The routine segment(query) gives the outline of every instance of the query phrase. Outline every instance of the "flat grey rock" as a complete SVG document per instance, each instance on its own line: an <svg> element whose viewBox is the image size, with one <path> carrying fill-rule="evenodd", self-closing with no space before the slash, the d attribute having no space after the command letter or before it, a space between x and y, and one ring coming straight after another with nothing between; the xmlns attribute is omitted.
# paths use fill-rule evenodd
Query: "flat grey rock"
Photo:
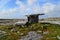
<svg viewBox="0 0 60 40"><path fill-rule="evenodd" d="M43 37L39 34L38 35L35 31L31 31L25 36L21 37L21 39L19 40L41 40L39 39Z"/></svg>

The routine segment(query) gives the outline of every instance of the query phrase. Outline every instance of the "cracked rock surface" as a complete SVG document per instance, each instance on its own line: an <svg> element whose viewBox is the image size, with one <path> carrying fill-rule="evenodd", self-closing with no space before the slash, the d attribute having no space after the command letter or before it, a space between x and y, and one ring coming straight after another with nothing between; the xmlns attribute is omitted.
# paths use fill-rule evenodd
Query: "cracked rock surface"
<svg viewBox="0 0 60 40"><path fill-rule="evenodd" d="M21 39L19 40L39 40L43 37L39 34L38 35L35 31L31 31L25 36L21 37Z"/></svg>

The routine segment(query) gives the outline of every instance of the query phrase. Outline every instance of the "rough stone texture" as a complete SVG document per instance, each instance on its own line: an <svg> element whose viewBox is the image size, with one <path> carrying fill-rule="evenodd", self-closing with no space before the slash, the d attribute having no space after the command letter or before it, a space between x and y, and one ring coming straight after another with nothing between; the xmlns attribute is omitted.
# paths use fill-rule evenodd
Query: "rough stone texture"
<svg viewBox="0 0 60 40"><path fill-rule="evenodd" d="M8 35L5 31L0 30L0 38L1 38Z"/></svg>
<svg viewBox="0 0 60 40"><path fill-rule="evenodd" d="M35 31L30 31L28 34L28 35L21 37L21 39L19 40L40 40L41 36L42 37L39 33L38 35Z"/></svg>

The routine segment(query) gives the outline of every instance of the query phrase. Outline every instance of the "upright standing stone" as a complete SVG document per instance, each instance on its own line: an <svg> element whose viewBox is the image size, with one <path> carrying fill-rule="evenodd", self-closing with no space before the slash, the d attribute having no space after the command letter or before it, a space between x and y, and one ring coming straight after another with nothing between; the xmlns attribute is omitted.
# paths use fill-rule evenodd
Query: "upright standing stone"
<svg viewBox="0 0 60 40"><path fill-rule="evenodd" d="M32 15L27 15L28 21L28 23L38 23L39 18L37 17L40 15L45 15L43 14L30 14Z"/></svg>

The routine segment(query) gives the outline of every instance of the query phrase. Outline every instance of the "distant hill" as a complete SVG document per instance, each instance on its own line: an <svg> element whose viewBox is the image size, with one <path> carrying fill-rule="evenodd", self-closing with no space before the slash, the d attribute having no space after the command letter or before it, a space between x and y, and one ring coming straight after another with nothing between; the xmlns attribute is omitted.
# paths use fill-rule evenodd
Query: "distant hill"
<svg viewBox="0 0 60 40"><path fill-rule="evenodd" d="M50 18L38 19L41 21L60 21L60 16L59 18L57 17L52 17L54 18Z"/></svg>
<svg viewBox="0 0 60 40"><path fill-rule="evenodd" d="M0 25L10 25L16 23L14 22L23 21L27 21L24 19L0 19Z"/></svg>

